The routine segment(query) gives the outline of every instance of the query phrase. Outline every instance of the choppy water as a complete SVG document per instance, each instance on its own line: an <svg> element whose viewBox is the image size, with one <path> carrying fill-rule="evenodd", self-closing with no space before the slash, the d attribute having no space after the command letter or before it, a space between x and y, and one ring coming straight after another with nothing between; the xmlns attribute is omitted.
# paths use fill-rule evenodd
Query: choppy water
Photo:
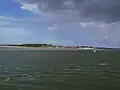
<svg viewBox="0 0 120 90"><path fill-rule="evenodd" d="M88 52L70 51L36 51L30 50L32 51L18 50L0 50L0 90L120 90L120 52L95 52L97 53L92 52Z"/></svg>

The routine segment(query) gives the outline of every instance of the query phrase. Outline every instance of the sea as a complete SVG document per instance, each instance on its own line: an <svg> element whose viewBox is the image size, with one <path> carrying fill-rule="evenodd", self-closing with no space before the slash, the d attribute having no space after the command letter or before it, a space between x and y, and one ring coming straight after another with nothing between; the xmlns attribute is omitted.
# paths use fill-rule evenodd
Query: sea
<svg viewBox="0 0 120 90"><path fill-rule="evenodd" d="M95 52L91 51L63 50L0 50L0 90L120 90L120 52L116 51L99 51Z"/></svg>

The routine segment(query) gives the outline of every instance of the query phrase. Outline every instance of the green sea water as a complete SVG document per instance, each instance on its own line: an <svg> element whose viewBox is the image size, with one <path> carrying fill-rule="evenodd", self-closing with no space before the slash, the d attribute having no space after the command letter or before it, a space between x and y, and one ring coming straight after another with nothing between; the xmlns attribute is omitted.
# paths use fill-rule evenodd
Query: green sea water
<svg viewBox="0 0 120 90"><path fill-rule="evenodd" d="M0 90L120 90L120 52L114 52L116 51L108 52L91 52L87 51L83 52L77 51L63 51L39 50L10 50L0 50Z"/></svg>

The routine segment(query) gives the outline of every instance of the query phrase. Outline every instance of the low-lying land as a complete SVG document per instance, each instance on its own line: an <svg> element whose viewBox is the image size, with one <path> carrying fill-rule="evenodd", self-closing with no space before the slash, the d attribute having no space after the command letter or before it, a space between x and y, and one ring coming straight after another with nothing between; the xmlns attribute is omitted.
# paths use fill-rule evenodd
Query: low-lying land
<svg viewBox="0 0 120 90"><path fill-rule="evenodd" d="M120 51L120 49L114 48L109 48L99 47L85 46L64 46L58 45L44 44L22 44L20 45L0 45L0 50L27 50L25 49L30 50L91 50L95 51L93 50L101 51L101 50L103 51L106 50L104 51L109 50L113 50L117 51L115 50Z"/></svg>

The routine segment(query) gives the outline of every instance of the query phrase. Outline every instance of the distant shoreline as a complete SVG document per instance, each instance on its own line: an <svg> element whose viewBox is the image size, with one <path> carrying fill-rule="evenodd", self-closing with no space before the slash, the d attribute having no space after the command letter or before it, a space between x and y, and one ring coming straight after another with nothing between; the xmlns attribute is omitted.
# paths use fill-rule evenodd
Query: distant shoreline
<svg viewBox="0 0 120 90"><path fill-rule="evenodd" d="M54 46L51 45L46 46L48 45L44 44L46 45L42 44L40 44L44 46L39 46L39 43L37 47L37 43L36 46L32 45L34 46L30 45L0 45L0 50L67 50L71 51L69 50L76 51L95 51L93 52L100 51L119 51L120 53L120 49L116 48L109 48L99 47L85 46L58 46L52 45Z"/></svg>
<svg viewBox="0 0 120 90"><path fill-rule="evenodd" d="M76 48L56 48L42 47L25 47L21 46L23 47L19 46L0 46L0 50L79 50Z"/></svg>
<svg viewBox="0 0 120 90"><path fill-rule="evenodd" d="M37 50L42 51L78 51L83 52L86 51L84 52L89 51L92 52L90 51L94 52L95 51L93 49L89 50L91 49L85 50L87 49L81 50L77 48L57 48L43 47L25 47L21 46L23 47L19 46L0 46L0 51L3 50L3 51L7 51L12 50L10 51L17 50L15 51L20 50L26 51L24 50L36 51L34 50L39 51ZM95 52L98 51L96 52L103 51L109 51L107 50L103 50L97 49Z"/></svg>

